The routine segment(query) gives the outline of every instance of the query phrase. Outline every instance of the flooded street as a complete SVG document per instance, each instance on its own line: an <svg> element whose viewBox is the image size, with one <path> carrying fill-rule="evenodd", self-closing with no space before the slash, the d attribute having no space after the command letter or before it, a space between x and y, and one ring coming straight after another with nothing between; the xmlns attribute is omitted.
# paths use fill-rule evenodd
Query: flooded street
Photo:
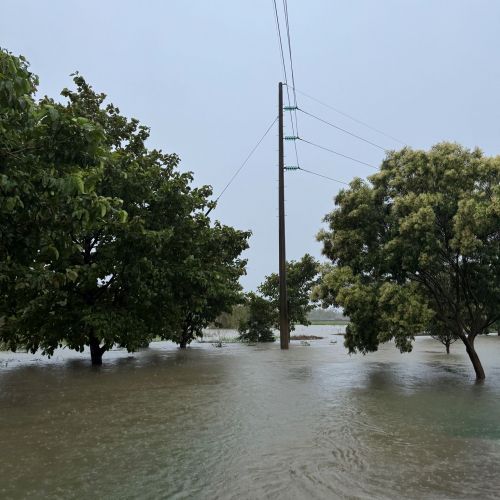
<svg viewBox="0 0 500 500"><path fill-rule="evenodd" d="M341 336L332 335L332 328L318 326L298 331L325 337L306 346L294 340L288 353L279 350L279 344L252 346L231 343L220 349L209 343L195 343L183 353L170 343L153 343L149 349L131 355L119 350L105 354L103 368L91 369L88 355L62 350L49 360L37 355L0 353L0 498L284 498L497 498L500 486L500 336L477 338L477 348L488 376L484 384L475 384L473 371L462 344L457 342L448 357L442 345L426 337L417 339L413 353L402 355L390 343L375 354L347 356Z"/></svg>

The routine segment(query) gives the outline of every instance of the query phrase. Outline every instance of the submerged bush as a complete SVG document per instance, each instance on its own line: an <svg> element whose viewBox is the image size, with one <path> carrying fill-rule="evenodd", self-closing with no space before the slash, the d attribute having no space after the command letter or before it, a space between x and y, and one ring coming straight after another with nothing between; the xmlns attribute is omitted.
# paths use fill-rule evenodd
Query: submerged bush
<svg viewBox="0 0 500 500"><path fill-rule="evenodd" d="M247 294L248 313L247 317L241 320L239 326L240 340L248 342L274 342L275 338L272 329L275 318L274 308L271 302L253 293Z"/></svg>

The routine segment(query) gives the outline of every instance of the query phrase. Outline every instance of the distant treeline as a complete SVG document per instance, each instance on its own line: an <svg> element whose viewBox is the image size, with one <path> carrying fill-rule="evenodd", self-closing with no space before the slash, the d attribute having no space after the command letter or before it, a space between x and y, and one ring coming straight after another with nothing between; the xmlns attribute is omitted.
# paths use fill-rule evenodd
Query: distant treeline
<svg viewBox="0 0 500 500"><path fill-rule="evenodd" d="M222 313L211 326L212 328L231 329L238 329L241 321L244 321L248 316L248 305L244 304L233 306L232 313ZM307 318L311 323L324 322L348 322L349 318L343 315L341 310L332 308L325 309L321 308L315 308L307 313Z"/></svg>
<svg viewBox="0 0 500 500"><path fill-rule="evenodd" d="M308 317L309 321L313 322L320 321L343 321L348 322L349 318L343 315L342 311L338 309L330 308L326 309L322 308L315 308L308 313Z"/></svg>

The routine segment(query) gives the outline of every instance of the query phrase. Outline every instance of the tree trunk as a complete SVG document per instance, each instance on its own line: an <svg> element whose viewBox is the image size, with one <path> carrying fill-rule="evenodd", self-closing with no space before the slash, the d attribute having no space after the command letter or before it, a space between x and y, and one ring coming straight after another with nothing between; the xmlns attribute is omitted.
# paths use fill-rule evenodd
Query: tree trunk
<svg viewBox="0 0 500 500"><path fill-rule="evenodd" d="M466 347L466 350L473 365L476 375L477 380L485 380L485 373L480 360L474 346L475 335L470 337L466 337L462 339Z"/></svg>
<svg viewBox="0 0 500 500"><path fill-rule="evenodd" d="M188 326L184 326L182 332L179 344L180 349L185 349L190 340L191 336L190 338L189 328Z"/></svg>
<svg viewBox="0 0 500 500"><path fill-rule="evenodd" d="M93 366L98 366L102 365L102 355L104 351L100 346L100 342L99 341L96 337L92 336L91 335L89 345L90 343L91 361Z"/></svg>
<svg viewBox="0 0 500 500"><path fill-rule="evenodd" d="M450 354L450 342L446 342L445 346L446 348L446 353L449 354Z"/></svg>

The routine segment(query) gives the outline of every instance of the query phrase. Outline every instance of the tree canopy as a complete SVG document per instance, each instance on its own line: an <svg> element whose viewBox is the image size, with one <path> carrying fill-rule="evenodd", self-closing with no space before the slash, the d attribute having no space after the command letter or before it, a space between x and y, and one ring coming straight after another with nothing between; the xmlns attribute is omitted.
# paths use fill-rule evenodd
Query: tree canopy
<svg viewBox="0 0 500 500"><path fill-rule="evenodd" d="M484 378L485 374L474 346L476 336L485 333L500 318L500 157L485 157L479 149L469 150L456 144L440 143L427 152L408 148L388 154L379 171L366 182L360 179L353 180L349 188L341 191L335 199L336 208L324 218L329 228L320 232L318 238L323 244L323 252L332 261L323 270L320 284L314 293L326 305L340 306L350 318L345 343L350 352L374 352L380 343L393 339L401 351L410 351L415 334L433 332L432 325L438 322L440 333L444 330L461 339L472 362L478 379Z"/></svg>
<svg viewBox="0 0 500 500"><path fill-rule="evenodd" d="M253 293L247 294L246 303L249 312L240 322L239 330L242 340L261 341L275 341L272 332L272 328L279 328L279 274L271 273L258 288L259 294ZM314 307L311 297L312 290L317 281L319 265L312 256L306 254L298 261L290 261L286 263L287 277L289 325L289 332L294 330L297 324L310 325L308 314Z"/></svg>
<svg viewBox="0 0 500 500"><path fill-rule="evenodd" d="M270 301L257 294L251 292L247 294L245 303L247 308L246 314L240 321L239 327L240 339L246 342L274 342L275 338L272 329L276 320L276 313L274 308Z"/></svg>
<svg viewBox="0 0 500 500"><path fill-rule="evenodd" d="M245 261L240 259L250 234L217 223L211 224L205 213L214 203L209 201L211 187L192 187L192 173L178 171L179 158L145 146L150 131L136 120L123 117L117 107L105 103L105 95L94 91L81 75L74 75L75 90L63 89L64 104L49 98L35 100L38 78L32 74L25 59L0 50L0 296L1 340L14 350L21 345L34 352L38 349L49 355L60 345L81 351L89 345L93 363L100 364L102 354L116 343L132 351L157 336L184 344L200 332L202 327L241 298L238 279L245 271ZM190 333L186 339L186 324Z"/></svg>
<svg viewBox="0 0 500 500"><path fill-rule="evenodd" d="M311 323L308 319L308 314L314 307L311 298L311 292L317 280L319 265L317 261L309 254L305 254L299 261L287 261L286 265L287 273L288 310L289 320L289 330L292 332L297 324L307 325ZM275 316L274 323L277 328L279 325L279 274L273 273L267 276L258 289L261 294L271 302L275 312Z"/></svg>

